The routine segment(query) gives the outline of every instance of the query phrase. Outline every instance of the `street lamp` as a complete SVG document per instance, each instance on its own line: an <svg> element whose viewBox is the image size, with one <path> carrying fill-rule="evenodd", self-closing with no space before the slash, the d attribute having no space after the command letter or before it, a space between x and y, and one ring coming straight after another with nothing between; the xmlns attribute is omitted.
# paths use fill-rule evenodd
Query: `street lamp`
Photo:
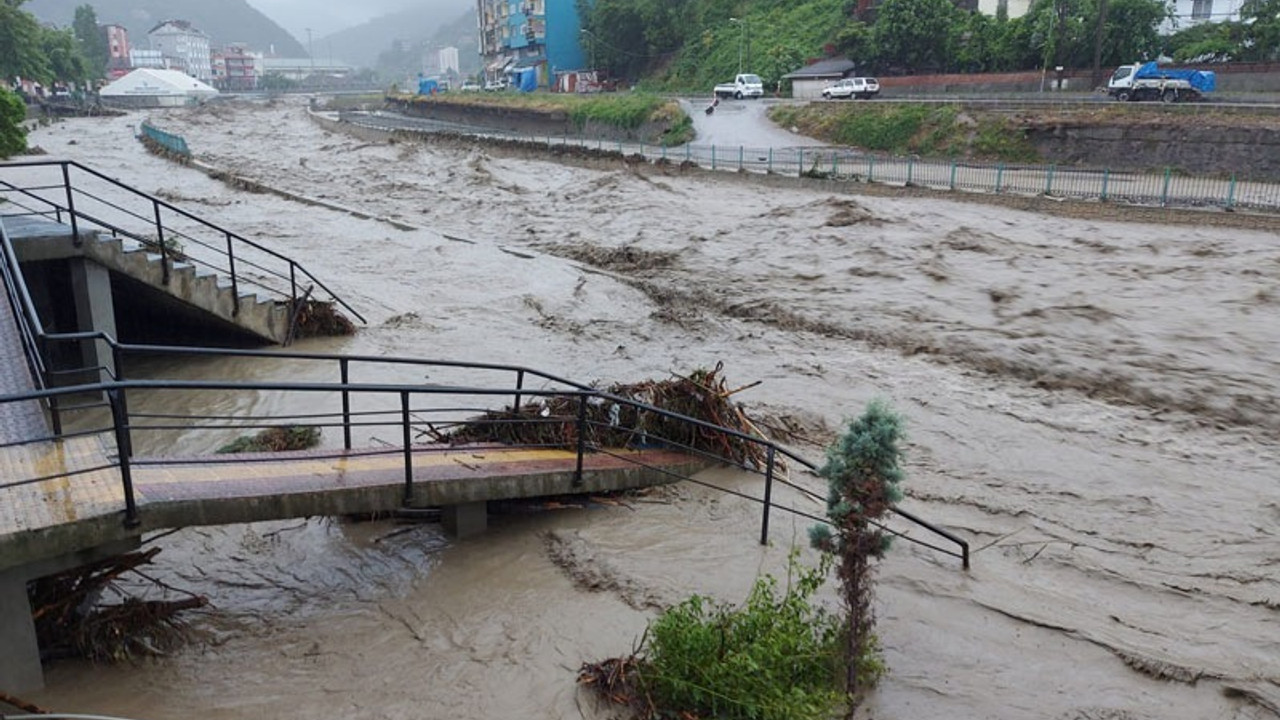
<svg viewBox="0 0 1280 720"><path fill-rule="evenodd" d="M738 74L743 73L743 51L746 40L747 26L747 20L731 17L728 22L740 25L741 27L738 58Z"/></svg>

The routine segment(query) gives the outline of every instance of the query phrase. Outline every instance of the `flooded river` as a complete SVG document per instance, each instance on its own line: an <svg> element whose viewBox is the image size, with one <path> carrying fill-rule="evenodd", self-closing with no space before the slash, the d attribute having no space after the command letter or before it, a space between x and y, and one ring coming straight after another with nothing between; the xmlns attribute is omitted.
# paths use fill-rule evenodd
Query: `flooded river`
<svg viewBox="0 0 1280 720"><path fill-rule="evenodd" d="M898 544L880 568L876 609L889 672L861 712L878 720L1250 718L1280 717L1280 246L1273 231L1062 218L937 197L903 197L647 170L563 165L475 146L372 143L324 132L295 104L178 110L152 116L158 126L184 135L199 159L265 183L398 221L399 226L236 189L146 154L129 132L141 118L71 120L33 134L34 145L84 162L299 259L371 320L354 338L303 342L297 349L519 363L581 380L629 381L723 363L732 385L763 381L739 397L757 415L792 418L820 442L873 398L885 398L906 417L910 443L905 507L963 535L976 551L971 572L931 551ZM604 718L573 680L581 662L629 652L656 609L696 592L739 602L759 572L781 572L790 543L804 543L804 525L775 521L771 547L757 545L759 507L704 488L682 485L619 505L499 515L484 537L453 543L434 526L352 525L328 520L185 530L160 540L163 580L210 597L215 609L192 620L205 640L173 656L123 666L54 665L38 702L59 710L155 718ZM149 366L151 375L306 377L322 372L280 362ZM219 438L192 438L182 451L208 451Z"/></svg>

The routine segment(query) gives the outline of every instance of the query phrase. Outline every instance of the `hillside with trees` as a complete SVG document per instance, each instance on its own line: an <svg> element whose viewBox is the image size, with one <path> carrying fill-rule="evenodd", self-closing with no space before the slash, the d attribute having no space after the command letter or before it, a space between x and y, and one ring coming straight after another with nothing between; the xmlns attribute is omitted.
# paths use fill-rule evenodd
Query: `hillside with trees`
<svg viewBox="0 0 1280 720"><path fill-rule="evenodd" d="M583 46L595 67L606 69L614 76L639 81L656 89L701 90L733 76L739 69L759 74L771 90L783 75L820 58L842 56L854 61L862 73L883 75L1020 71L1056 66L1103 69L1176 52L1180 58L1274 59L1280 49L1280 0L1246 0L1241 23L1204 24L1173 35L1160 35L1159 28L1171 19L1170 6L1161 0L1034 0L1025 16L1010 19L1004 11L993 16L962 9L950 0L886 0L873 7L851 0L579 0L584 25Z"/></svg>

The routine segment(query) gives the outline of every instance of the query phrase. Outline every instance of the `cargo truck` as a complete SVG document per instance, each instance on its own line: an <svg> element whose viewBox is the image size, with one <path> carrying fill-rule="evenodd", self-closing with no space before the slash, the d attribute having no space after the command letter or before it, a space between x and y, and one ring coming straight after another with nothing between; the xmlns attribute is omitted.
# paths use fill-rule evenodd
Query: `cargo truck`
<svg viewBox="0 0 1280 720"><path fill-rule="evenodd" d="M1216 75L1212 71L1183 68L1161 68L1155 61L1142 64L1125 65L1118 68L1109 80L1107 88L1109 96L1121 101L1159 100L1166 103L1195 101L1199 100L1216 89Z"/></svg>

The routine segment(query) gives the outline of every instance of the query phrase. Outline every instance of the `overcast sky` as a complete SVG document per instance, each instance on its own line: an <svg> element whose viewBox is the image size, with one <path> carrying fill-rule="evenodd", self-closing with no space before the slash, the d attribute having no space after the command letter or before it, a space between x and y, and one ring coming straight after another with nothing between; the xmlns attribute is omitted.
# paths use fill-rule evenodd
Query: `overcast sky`
<svg viewBox="0 0 1280 720"><path fill-rule="evenodd" d="M307 28L311 28L313 38L318 39L343 29L357 25L371 19L403 8L413 4L413 0L361 0L355 3L344 0L248 0L249 4L269 17L297 38L305 47L307 42Z"/></svg>

